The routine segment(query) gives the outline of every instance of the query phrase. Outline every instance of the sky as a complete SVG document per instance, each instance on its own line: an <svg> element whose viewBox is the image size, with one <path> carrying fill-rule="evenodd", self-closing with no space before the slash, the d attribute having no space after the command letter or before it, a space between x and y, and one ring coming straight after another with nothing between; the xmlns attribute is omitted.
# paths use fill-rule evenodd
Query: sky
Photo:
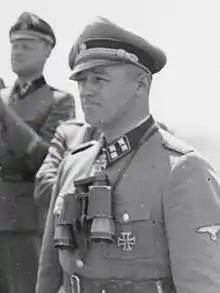
<svg viewBox="0 0 220 293"><path fill-rule="evenodd" d="M120 25L138 34L165 51L168 61L166 67L159 73L154 76L150 95L151 111L157 119L167 123L172 128L182 133L199 134L209 137L216 137L220 127L219 103L220 93L220 19L219 14L220 0L137 0L133 1L119 0L106 1L102 0L86 0L82 1L66 0L61 1L55 0L40 0L36 1L24 0L8 0L1 6L0 29L1 42L0 67L0 73L7 85L13 84L15 77L10 68L10 46L8 34L10 28L20 14L25 11L33 12L48 21L53 28L57 38L57 44L48 61L45 70L45 77L51 85L70 91L75 95L78 104L78 94L76 84L68 80L70 73L68 66L68 57L69 51L75 40L82 30L84 26L97 16L103 16ZM78 116L83 115L79 109Z"/></svg>

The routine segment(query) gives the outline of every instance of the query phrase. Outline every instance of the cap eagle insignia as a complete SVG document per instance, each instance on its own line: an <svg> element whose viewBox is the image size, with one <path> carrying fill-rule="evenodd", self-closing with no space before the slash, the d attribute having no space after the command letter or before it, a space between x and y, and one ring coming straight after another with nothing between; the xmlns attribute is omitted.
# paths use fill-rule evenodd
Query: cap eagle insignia
<svg viewBox="0 0 220 293"><path fill-rule="evenodd" d="M200 227L195 231L202 234L206 233L210 236L210 240L216 242L217 242L218 239L220 235L220 224L217 224L213 225L208 225Z"/></svg>

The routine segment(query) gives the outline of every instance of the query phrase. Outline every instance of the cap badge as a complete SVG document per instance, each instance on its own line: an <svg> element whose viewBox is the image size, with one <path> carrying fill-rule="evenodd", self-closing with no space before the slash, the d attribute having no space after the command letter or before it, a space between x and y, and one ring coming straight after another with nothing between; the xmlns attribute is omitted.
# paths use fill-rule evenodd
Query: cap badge
<svg viewBox="0 0 220 293"><path fill-rule="evenodd" d="M27 30L28 28L28 23L24 22L22 24L21 22L20 29L23 30Z"/></svg>
<svg viewBox="0 0 220 293"><path fill-rule="evenodd" d="M80 46L79 51L80 53L86 50L87 48L86 49L86 44L84 43L83 42Z"/></svg>
<svg viewBox="0 0 220 293"><path fill-rule="evenodd" d="M35 15L31 15L31 20L34 25L38 25L39 24L39 20Z"/></svg>

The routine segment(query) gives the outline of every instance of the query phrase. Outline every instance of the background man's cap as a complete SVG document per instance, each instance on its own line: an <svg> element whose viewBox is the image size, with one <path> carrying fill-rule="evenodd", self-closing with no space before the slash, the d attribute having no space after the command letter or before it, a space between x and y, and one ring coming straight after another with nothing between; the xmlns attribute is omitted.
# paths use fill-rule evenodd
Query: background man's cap
<svg viewBox="0 0 220 293"><path fill-rule="evenodd" d="M166 55L157 47L152 45L144 39L118 26L104 18L98 18L98 20L86 27L73 46L69 54L69 66L73 71L70 78L74 79L78 73L98 66L114 64L120 62L134 64L142 68L150 75L157 73L166 65Z"/></svg>
<svg viewBox="0 0 220 293"><path fill-rule="evenodd" d="M18 39L42 39L50 43L51 43L52 47L54 47L56 43L56 38L54 33L53 30L49 24L38 16L32 13L26 12L25 12L20 15L16 22L11 28L9 32L10 40L12 41Z"/></svg>

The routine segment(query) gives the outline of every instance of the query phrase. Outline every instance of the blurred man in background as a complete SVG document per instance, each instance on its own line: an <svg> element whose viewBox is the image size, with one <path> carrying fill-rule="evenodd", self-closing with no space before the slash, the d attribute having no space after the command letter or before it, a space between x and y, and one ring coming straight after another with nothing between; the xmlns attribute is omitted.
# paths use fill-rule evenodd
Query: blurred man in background
<svg viewBox="0 0 220 293"><path fill-rule="evenodd" d="M49 143L53 136L56 128L63 121L74 116L74 99L71 95L56 89L48 85L43 75L44 66L56 43L55 35L50 25L39 17L31 13L24 12L10 29L9 35L12 48L11 55L12 70L17 76L16 82L12 88L5 88L0 91L0 117L1 129L0 162L1 167L0 176L0 279L3 293L33 293L35 288L36 276L41 239L42 224L38 209L35 203L33 193L35 175L48 151Z"/></svg>

